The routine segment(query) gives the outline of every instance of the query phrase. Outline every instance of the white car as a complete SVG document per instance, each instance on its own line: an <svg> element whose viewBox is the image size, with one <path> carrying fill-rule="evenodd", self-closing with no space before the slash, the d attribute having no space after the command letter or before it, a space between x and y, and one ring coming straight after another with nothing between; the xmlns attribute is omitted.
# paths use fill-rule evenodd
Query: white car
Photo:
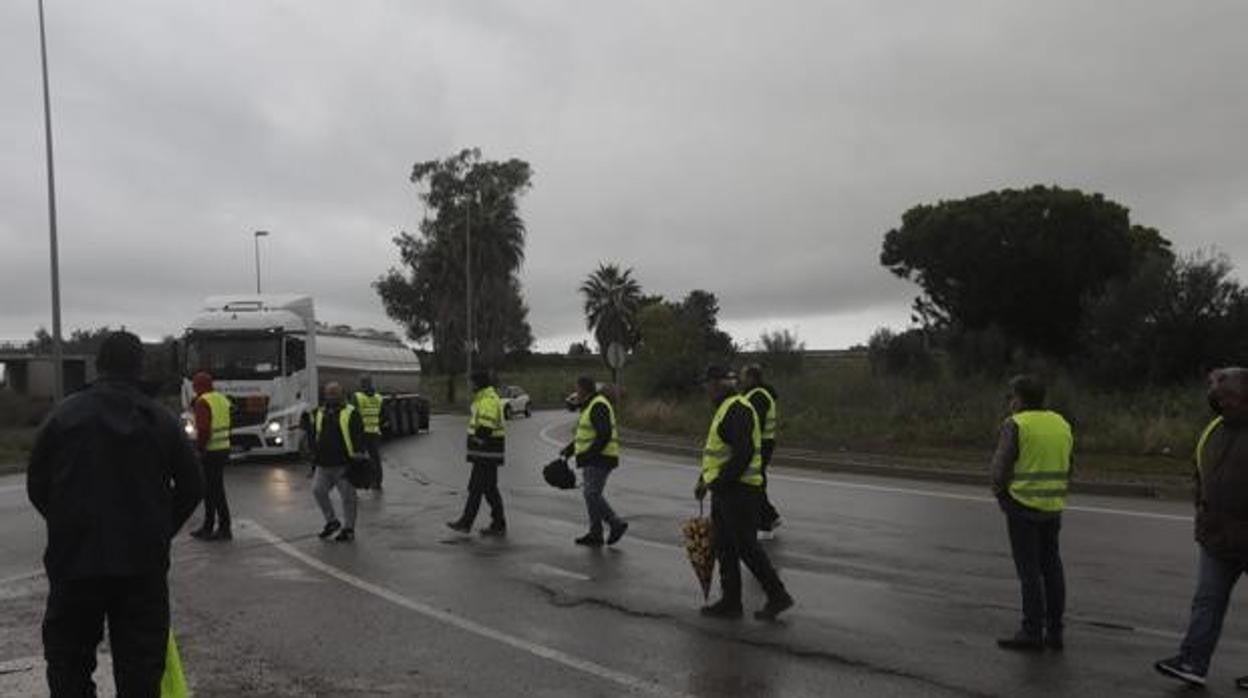
<svg viewBox="0 0 1248 698"><path fill-rule="evenodd" d="M530 397L523 389L517 386L502 386L498 391L504 407L504 415L507 420L522 414L526 417L531 417Z"/></svg>

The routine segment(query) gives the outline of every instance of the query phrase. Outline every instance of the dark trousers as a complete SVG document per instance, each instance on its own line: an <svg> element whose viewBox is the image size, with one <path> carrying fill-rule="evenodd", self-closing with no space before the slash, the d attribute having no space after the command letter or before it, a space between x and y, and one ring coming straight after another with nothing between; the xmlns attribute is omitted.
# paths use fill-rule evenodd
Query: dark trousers
<svg viewBox="0 0 1248 698"><path fill-rule="evenodd" d="M1038 636L1044 630L1057 633L1062 631L1066 597L1064 573L1059 551L1060 516L1046 519L1036 519L1019 512L1007 510L1007 525L1015 567L1021 586L1023 613L1023 631Z"/></svg>
<svg viewBox="0 0 1248 698"><path fill-rule="evenodd" d="M204 510L205 516L202 528L206 530L212 530L215 524L220 530L229 530L231 526L231 519L224 484L224 469L229 461L229 450L206 451L202 457L205 484L204 499Z"/></svg>
<svg viewBox="0 0 1248 698"><path fill-rule="evenodd" d="M380 434L365 433L364 438L364 445L369 458L370 468L370 483L373 488L380 488L382 484L383 476L381 457L379 448L381 438Z"/></svg>
<svg viewBox="0 0 1248 698"><path fill-rule="evenodd" d="M1202 546L1200 550L1199 575L1197 589L1193 599L1189 625L1181 646L1181 656L1201 674L1206 673L1220 636L1224 618L1228 608L1231 593L1240 576L1248 570L1248 566L1239 561L1221 558L1212 555Z"/></svg>
<svg viewBox="0 0 1248 698"><path fill-rule="evenodd" d="M166 573L162 572L134 577L113 577L52 581L42 628L48 682L52 698L94 697L96 693L92 675L96 667L96 654L107 618L117 695L129 698L158 698L164 669L169 627L168 591Z"/></svg>
<svg viewBox="0 0 1248 698"><path fill-rule="evenodd" d="M759 489L744 485L740 485L712 495L712 518L716 550L719 564L723 600L729 604L740 605L742 589L740 563L744 562L746 566L762 585L769 599L783 598L787 593L768 557L757 541L757 525L762 494Z"/></svg>
<svg viewBox="0 0 1248 698"><path fill-rule="evenodd" d="M767 473L775 447L775 441L763 441L761 450L763 485L758 528L762 531L771 531L781 516L770 501L768 493Z"/></svg>
<svg viewBox="0 0 1248 698"><path fill-rule="evenodd" d="M605 497L604 491L611 469L605 466L589 465L581 469L583 484L583 495L585 500L590 521L590 534L602 536L604 522L613 528L619 526L621 522Z"/></svg>
<svg viewBox="0 0 1248 698"><path fill-rule="evenodd" d="M505 526L505 519L502 499L497 485L498 469L502 466L491 462L474 461L468 487L468 497L460 522L470 526L476 520L482 498L490 505L492 524L497 527Z"/></svg>

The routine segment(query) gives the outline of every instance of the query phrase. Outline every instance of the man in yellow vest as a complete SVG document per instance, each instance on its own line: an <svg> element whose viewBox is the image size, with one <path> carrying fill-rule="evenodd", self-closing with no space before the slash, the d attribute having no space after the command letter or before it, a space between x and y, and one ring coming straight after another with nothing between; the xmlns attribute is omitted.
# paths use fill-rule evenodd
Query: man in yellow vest
<svg viewBox="0 0 1248 698"><path fill-rule="evenodd" d="M491 512L491 525L481 530L483 536L503 536L506 532L506 524L501 494L497 486L498 470L504 463L505 447L505 420L502 401L494 388L489 370L477 370L471 378L475 390L467 428L467 460L473 465L468 488L468 497L461 518L446 524L452 530L462 533L470 532L483 498L488 502Z"/></svg>
<svg viewBox="0 0 1248 698"><path fill-rule="evenodd" d="M317 409L311 419L312 449L316 471L313 489L314 497L325 519L325 524L318 536L322 539L332 538L338 542L353 542L357 507L356 491L348 476L349 468L356 467L357 445L363 442L363 422L358 412L352 405L345 403L341 384L331 381L324 388L322 406ZM342 500L343 520L338 519L329 496L330 489L337 489Z"/></svg>
<svg viewBox="0 0 1248 698"><path fill-rule="evenodd" d="M607 397L598 391L596 383L591 377L583 376L577 380L577 401L581 408L574 439L562 452L565 457L575 456L577 468L581 469L584 496L590 521L590 529L587 534L574 540L576 544L591 547L616 544L627 531L628 524L618 517L604 496L605 485L610 473L619 465L619 435L613 406ZM609 525L609 533L604 540L603 523Z"/></svg>
<svg viewBox="0 0 1248 698"><path fill-rule="evenodd" d="M382 488L383 471L380 452L381 424L384 396L377 392L371 376L366 376L360 379L360 390L354 394L354 403L362 419L364 436L363 445L368 455L370 466L370 487L379 492Z"/></svg>
<svg viewBox="0 0 1248 698"><path fill-rule="evenodd" d="M1154 666L1161 674L1203 687L1210 662L1218 641L1233 589L1240 576L1248 572L1248 368L1232 367L1211 372L1208 397L1211 406L1217 414L1201 433L1195 450L1197 488L1195 529L1200 551L1199 574L1188 627L1177 656L1157 662ZM1248 689L1248 676L1236 679L1237 688Z"/></svg>
<svg viewBox="0 0 1248 698"><path fill-rule="evenodd" d="M767 472L775 449L778 418L778 404L776 391L772 386L764 382L762 367L756 363L745 367L742 372L743 394L754 408L760 420L762 431L761 451L763 480L759 526L759 539L764 540L772 540L775 529L780 527L782 521L777 511L770 501L767 485Z"/></svg>
<svg viewBox="0 0 1248 698"><path fill-rule="evenodd" d="M224 468L229 462L231 447L232 403L226 396L214 390L212 375L200 371L193 376L192 384L197 398L192 402L196 428L196 441L203 469L205 486L204 499L204 520L199 528L192 531L190 535L200 540L227 541L232 539L231 520L224 484Z"/></svg>
<svg viewBox="0 0 1248 698"><path fill-rule="evenodd" d="M1022 627L1015 635L997 640L1002 649L1020 651L1059 650L1063 649L1063 619L1066 595L1064 574L1059 552L1059 535L1072 466L1073 436L1071 427L1061 415L1044 407L1046 394L1045 385L1035 376L1021 374L1010 381L1009 408L1012 414L1003 423L991 467L992 489L1006 515L1008 532L1017 574L1021 584L1023 614Z"/></svg>
<svg viewBox="0 0 1248 698"><path fill-rule="evenodd" d="M708 432L702 458L700 475L695 488L695 496L701 501L709 490L712 494L712 522L719 565L722 596L720 600L701 609L702 615L715 618L739 618L743 613L740 563L744 562L761 584L767 595L766 605L754 614L757 619L770 621L794 603L756 537L762 493L761 429L757 415L748 401L736 392L736 376L723 366L709 366L705 378L706 390L715 410Z"/></svg>

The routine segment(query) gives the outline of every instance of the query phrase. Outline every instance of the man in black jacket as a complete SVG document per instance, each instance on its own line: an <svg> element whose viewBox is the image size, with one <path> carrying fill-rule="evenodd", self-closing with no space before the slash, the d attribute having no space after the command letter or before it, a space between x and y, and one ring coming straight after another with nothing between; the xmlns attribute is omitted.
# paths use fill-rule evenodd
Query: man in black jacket
<svg viewBox="0 0 1248 698"><path fill-rule="evenodd" d="M313 490L314 498L322 512L325 524L318 537L339 542L350 542L354 539L357 508L357 494L349 475L351 469L365 467L358 455L364 441L363 421L357 409L344 401L343 389L338 382L329 382L323 390L323 403L311 417L310 432L312 439L312 451L316 468ZM338 519L329 496L330 489L337 489L342 500L343 522Z"/></svg>
<svg viewBox="0 0 1248 698"><path fill-rule="evenodd" d="M703 615L716 618L739 618L742 614L742 588L740 563L744 562L761 584L767 595L766 605L754 614L758 620L772 620L795 603L756 538L762 486L761 449L761 430L757 415L747 400L736 392L736 376L722 366L711 366L707 370L705 383L709 397L716 410L709 429L702 457L700 477L695 488L695 496L701 501L709 490L712 494L712 522L720 569L722 599L701 609Z"/></svg>
<svg viewBox="0 0 1248 698"><path fill-rule="evenodd" d="M763 483L761 491L759 530L759 538L763 540L773 539L775 529L780 527L782 521L778 512L770 501L767 485L767 473L776 445L778 414L778 401L776 389L764 381L762 367L756 363L745 367L742 372L742 392L758 415L762 432L761 450Z"/></svg>
<svg viewBox="0 0 1248 698"><path fill-rule="evenodd" d="M96 356L100 379L87 389L64 400L49 416L36 438L27 473L28 498L47 522L48 541L44 559L50 587L42 633L51 696L95 696L93 679L96 652L107 619L116 685L120 696L159 697L169 630L168 577L170 540L195 510L203 491L202 474L190 444L173 414L139 391L143 346L135 335L119 331L106 338Z"/></svg>
<svg viewBox="0 0 1248 698"><path fill-rule="evenodd" d="M1181 680L1190 685L1203 686L1210 662L1218 641L1233 589L1240 576L1248 571L1248 368L1224 368L1210 374L1209 402L1217 414L1200 435L1194 456L1197 480L1195 533L1200 550L1198 580L1188 627L1177 656L1157 662L1154 666L1160 673ZM1236 680L1237 688L1248 689L1247 676Z"/></svg>
<svg viewBox="0 0 1248 698"><path fill-rule="evenodd" d="M598 391L595 381L586 375L577 380L577 401L581 409L574 440L562 450L563 457L576 457L576 467L582 470L583 492L590 521L590 532L574 540L576 544L592 547L616 544L627 530L628 524L616 515L603 493L609 475L619 462L619 440L614 408L607 397ZM610 528L608 536L604 540L603 531L604 521Z"/></svg>

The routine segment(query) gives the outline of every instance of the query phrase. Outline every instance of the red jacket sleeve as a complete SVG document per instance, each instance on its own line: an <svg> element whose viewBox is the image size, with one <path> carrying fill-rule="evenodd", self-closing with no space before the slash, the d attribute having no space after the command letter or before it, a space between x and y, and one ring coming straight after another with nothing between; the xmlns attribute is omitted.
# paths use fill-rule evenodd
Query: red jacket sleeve
<svg viewBox="0 0 1248 698"><path fill-rule="evenodd" d="M193 404L194 417L196 430L196 443L199 450L204 451L211 435L211 411L207 404L204 400L197 398Z"/></svg>

